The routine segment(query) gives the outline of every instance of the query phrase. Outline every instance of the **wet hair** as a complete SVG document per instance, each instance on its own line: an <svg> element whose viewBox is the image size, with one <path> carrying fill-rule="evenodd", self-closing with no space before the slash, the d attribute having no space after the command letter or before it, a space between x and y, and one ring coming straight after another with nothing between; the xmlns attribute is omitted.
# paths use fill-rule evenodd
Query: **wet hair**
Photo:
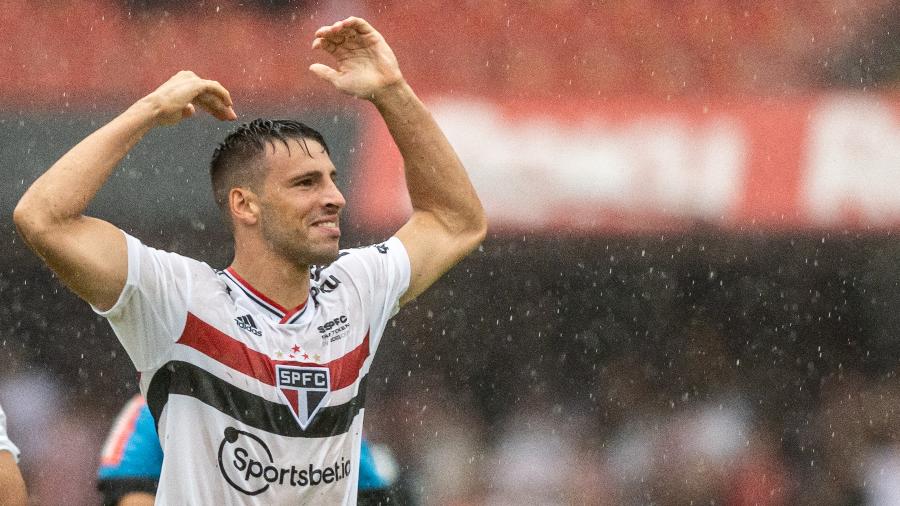
<svg viewBox="0 0 900 506"><path fill-rule="evenodd" d="M306 154L311 154L306 140L312 140L320 144L327 154L331 154L322 134L305 124L294 120L256 119L250 122L242 124L225 138L214 151L210 165L210 174L215 200L227 223L231 223L228 205L228 195L232 188L243 186L255 187L264 175L264 168L261 162L266 150L270 146L274 149L275 143L280 142L291 151L290 140L296 140Z"/></svg>

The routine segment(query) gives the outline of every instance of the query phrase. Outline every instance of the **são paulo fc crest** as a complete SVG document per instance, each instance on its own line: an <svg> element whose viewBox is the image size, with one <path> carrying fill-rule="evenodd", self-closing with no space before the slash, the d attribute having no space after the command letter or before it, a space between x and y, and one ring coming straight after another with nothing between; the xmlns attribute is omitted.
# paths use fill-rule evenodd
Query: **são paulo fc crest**
<svg viewBox="0 0 900 506"><path fill-rule="evenodd" d="M321 407L325 405L330 395L330 369L322 367L318 367L283 365L278 364L275 369L276 377L276 386L282 399L286 402L295 418L303 430L307 428Z"/></svg>

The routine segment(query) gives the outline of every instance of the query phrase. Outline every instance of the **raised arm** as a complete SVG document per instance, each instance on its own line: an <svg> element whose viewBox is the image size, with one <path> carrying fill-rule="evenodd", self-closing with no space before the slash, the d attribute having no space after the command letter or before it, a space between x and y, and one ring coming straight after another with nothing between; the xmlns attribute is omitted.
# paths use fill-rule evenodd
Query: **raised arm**
<svg viewBox="0 0 900 506"><path fill-rule="evenodd" d="M404 160L406 181L414 212L409 220L396 234L409 253L412 271L410 286L400 302L405 303L419 295L454 265L480 244L486 233L486 221L480 201L458 157L429 112L403 78L394 54L381 35L364 20L352 17L318 30L312 46L330 52L336 61L335 69L318 63L311 66L311 70L343 92L371 101L381 114Z"/></svg>
<svg viewBox="0 0 900 506"><path fill-rule="evenodd" d="M194 113L199 106L223 121L236 119L229 93L219 83L202 79L191 72L184 71L178 73L152 93L141 99L123 113L76 145L33 183L20 200L14 212L14 222L25 241L47 264L69 288L86 301L101 309L111 308L124 286L127 274L127 251L124 237L118 228L104 221L82 215L87 206L107 180L116 166L135 144L154 126L175 124Z"/></svg>

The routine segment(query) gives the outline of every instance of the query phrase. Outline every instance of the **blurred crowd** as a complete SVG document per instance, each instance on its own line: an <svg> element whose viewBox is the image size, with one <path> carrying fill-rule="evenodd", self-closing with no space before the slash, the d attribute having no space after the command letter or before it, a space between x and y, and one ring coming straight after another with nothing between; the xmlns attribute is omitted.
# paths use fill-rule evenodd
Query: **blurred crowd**
<svg viewBox="0 0 900 506"><path fill-rule="evenodd" d="M351 14L364 16L390 38L408 79L420 90L432 94L483 95L535 99L574 97L601 100L609 96L644 95L667 98L718 95L798 95L832 86L871 88L898 77L898 57L894 38L900 24L900 10L893 0L705 0L692 2L567 0L506 2L421 0L414 2L375 0L290 1L280 0L179 2L168 0L68 0L49 3L0 0L0 29L14 44L0 47L0 54L11 71L0 76L0 101L20 106L82 108L99 99L121 101L146 91L183 67L214 77L247 102L280 103L287 95L296 100L331 96L308 71L311 36L317 27Z"/></svg>
<svg viewBox="0 0 900 506"><path fill-rule="evenodd" d="M401 320L376 372L385 375L385 394L375 394L366 423L376 438L394 442L402 460L419 472L428 504L691 504L788 505L898 504L898 442L900 390L895 374L900 352L895 340L897 326L890 309L897 300L895 260L900 252L889 237L748 237L692 235L685 237L575 241L528 237L521 242L495 242Z"/></svg>

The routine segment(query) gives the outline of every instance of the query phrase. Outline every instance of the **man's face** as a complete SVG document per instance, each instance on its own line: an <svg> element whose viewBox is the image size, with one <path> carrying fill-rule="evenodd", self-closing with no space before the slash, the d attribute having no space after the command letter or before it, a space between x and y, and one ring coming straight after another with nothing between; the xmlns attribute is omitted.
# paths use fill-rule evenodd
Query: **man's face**
<svg viewBox="0 0 900 506"><path fill-rule="evenodd" d="M268 148L264 161L266 169L259 194L261 234L275 252L302 265L325 264L337 259L340 238L339 215L346 202L335 182L336 170L324 148L316 141L306 140L307 151L298 140L290 139L288 143L290 150L280 141L274 142L274 150Z"/></svg>

